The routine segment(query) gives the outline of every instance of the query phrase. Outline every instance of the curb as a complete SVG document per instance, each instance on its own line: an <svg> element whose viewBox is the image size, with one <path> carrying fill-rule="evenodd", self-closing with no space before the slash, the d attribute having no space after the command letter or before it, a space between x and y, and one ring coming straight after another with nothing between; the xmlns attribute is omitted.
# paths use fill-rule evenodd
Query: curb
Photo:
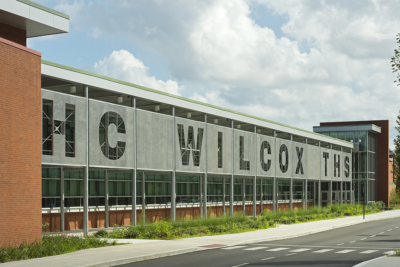
<svg viewBox="0 0 400 267"><path fill-rule="evenodd" d="M386 257L387 256L382 256L380 257L366 261L365 261L353 266L354 267L360 267L372 262L379 260Z"/></svg>
<svg viewBox="0 0 400 267"><path fill-rule="evenodd" d="M105 262L83 265L85 267L107 267L119 265L132 263L140 261L148 260L177 255L182 254L210 249L217 249L215 248L192 247L194 248L174 250L160 253L148 254L148 255L132 257ZM400 213L399 215L392 216L383 218L369 219L357 222L346 223L338 226L327 227L315 230L293 235L280 236L276 237L255 239L238 242L234 244L226 246L227 247L239 245L244 244L248 244L269 241L273 241L287 239L304 236L344 227L370 222L388 219L391 219L400 217ZM371 261L379 259L379 258L371 260ZM366 261L361 264L367 263ZM358 266L363 266L361 265L355 265Z"/></svg>

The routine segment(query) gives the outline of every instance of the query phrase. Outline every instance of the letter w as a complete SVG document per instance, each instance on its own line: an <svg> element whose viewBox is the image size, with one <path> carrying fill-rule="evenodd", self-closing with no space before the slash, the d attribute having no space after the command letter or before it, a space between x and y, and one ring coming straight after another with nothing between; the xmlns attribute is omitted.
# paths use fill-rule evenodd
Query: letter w
<svg viewBox="0 0 400 267"><path fill-rule="evenodd" d="M188 126L188 132L187 147L186 144L185 139L184 126L181 124L177 124L178 134L179 143L181 152L182 165L189 165L190 159L190 153L192 150L193 158L193 165L196 166L200 166L200 162L202 142L204 129L202 128L198 128L197 139L198 140L194 140L194 131L192 126Z"/></svg>

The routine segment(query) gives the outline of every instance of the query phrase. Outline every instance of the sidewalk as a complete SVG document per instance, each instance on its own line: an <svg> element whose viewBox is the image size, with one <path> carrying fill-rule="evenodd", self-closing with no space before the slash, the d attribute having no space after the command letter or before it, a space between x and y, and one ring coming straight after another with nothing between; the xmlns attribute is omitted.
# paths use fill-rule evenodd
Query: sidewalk
<svg viewBox="0 0 400 267"><path fill-rule="evenodd" d="M355 267L383 267L381 266L390 267L396 267L400 266L400 257L392 257L382 256L377 258L376 258L369 261L363 262L354 266Z"/></svg>
<svg viewBox="0 0 400 267"><path fill-rule="evenodd" d="M361 223L379 220L400 217L400 210L387 211L377 214L367 215L364 221L362 216L350 217L328 220L289 225L283 225L273 228L243 233L235 234L191 238L172 240L117 240L122 243L132 243L127 245L84 250L67 254L36 259L6 263L1 264L0 267L17 266L34 266L51 267L55 266L62 267L82 266L93 267L113 266L122 264L151 259L210 249L214 247L227 246L285 239L302 236ZM364 265L369 267L378 265Z"/></svg>

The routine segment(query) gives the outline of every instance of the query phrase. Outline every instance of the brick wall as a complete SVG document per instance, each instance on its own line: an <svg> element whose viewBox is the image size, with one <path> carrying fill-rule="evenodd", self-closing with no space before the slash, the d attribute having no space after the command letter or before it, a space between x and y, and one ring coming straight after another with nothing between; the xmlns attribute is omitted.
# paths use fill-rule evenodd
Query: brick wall
<svg viewBox="0 0 400 267"><path fill-rule="evenodd" d="M320 123L320 126L328 126L349 125L374 124L381 127L381 133L377 135L377 156L376 154L377 162L377 174L376 172L377 180L377 201L383 201L388 207L389 203L390 190L389 185L390 174L389 171L389 120L373 120L371 121L360 121L338 122L326 122Z"/></svg>
<svg viewBox="0 0 400 267"><path fill-rule="evenodd" d="M0 37L11 41L21 45L26 46L26 30L20 29L0 22Z"/></svg>
<svg viewBox="0 0 400 267"><path fill-rule="evenodd" d="M20 243L24 241L31 242L41 237L41 224L42 220L41 207L41 77L41 57L24 47L5 41L0 38L0 128L0 246Z"/></svg>

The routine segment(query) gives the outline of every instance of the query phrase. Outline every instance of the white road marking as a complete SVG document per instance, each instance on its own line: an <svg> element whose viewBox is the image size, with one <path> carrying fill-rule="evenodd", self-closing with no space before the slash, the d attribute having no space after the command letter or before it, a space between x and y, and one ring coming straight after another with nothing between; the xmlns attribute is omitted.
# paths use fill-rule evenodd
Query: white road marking
<svg viewBox="0 0 400 267"><path fill-rule="evenodd" d="M334 250L332 249L321 249L323 250L313 251L313 253L323 253Z"/></svg>
<svg viewBox="0 0 400 267"><path fill-rule="evenodd" d="M341 250L343 251L339 251L335 253L343 253L341 254L348 253L356 250Z"/></svg>
<svg viewBox="0 0 400 267"><path fill-rule="evenodd" d="M234 249L243 248L247 246L233 246L231 247L222 248L220 249L230 250Z"/></svg>
<svg viewBox="0 0 400 267"><path fill-rule="evenodd" d="M252 248L247 248L243 250L252 250L250 251L255 250L265 249L269 247L254 247Z"/></svg>
<svg viewBox="0 0 400 267"><path fill-rule="evenodd" d="M391 231L393 229L390 229L386 231Z"/></svg>
<svg viewBox="0 0 400 267"><path fill-rule="evenodd" d="M352 241L348 243L353 243L357 241Z"/></svg>
<svg viewBox="0 0 400 267"><path fill-rule="evenodd" d="M339 245L343 245L345 243L339 243L341 244L336 244Z"/></svg>
<svg viewBox="0 0 400 267"><path fill-rule="evenodd" d="M289 249L287 248L277 248L268 250L266 251L279 251Z"/></svg>
<svg viewBox="0 0 400 267"><path fill-rule="evenodd" d="M267 260L275 258L276 257L272 257L263 259L261 260Z"/></svg>
<svg viewBox="0 0 400 267"><path fill-rule="evenodd" d="M361 238L363 239L359 239L361 240L365 240L367 238Z"/></svg>
<svg viewBox="0 0 400 267"><path fill-rule="evenodd" d="M232 267L237 267L247 265L249 263L245 263L238 265Z"/></svg>
<svg viewBox="0 0 400 267"><path fill-rule="evenodd" d="M382 234L384 234L384 232L379 233Z"/></svg>
<svg viewBox="0 0 400 267"><path fill-rule="evenodd" d="M373 236L369 236L371 237L375 237L377 235L371 235Z"/></svg>
<svg viewBox="0 0 400 267"><path fill-rule="evenodd" d="M400 227L395 227L395 229L399 228Z"/></svg>
<svg viewBox="0 0 400 267"><path fill-rule="evenodd" d="M292 250L289 252L301 252L311 250L307 248L305 248L301 249Z"/></svg>
<svg viewBox="0 0 400 267"><path fill-rule="evenodd" d="M368 254L373 253L379 251L377 250L367 250L359 253L362 254Z"/></svg>
<svg viewBox="0 0 400 267"><path fill-rule="evenodd" d="M384 252L383 254L387 254L391 255L395 253L392 249L391 251Z"/></svg>
<svg viewBox="0 0 400 267"><path fill-rule="evenodd" d="M292 253L290 254L286 254L286 256L295 255L297 253Z"/></svg>

